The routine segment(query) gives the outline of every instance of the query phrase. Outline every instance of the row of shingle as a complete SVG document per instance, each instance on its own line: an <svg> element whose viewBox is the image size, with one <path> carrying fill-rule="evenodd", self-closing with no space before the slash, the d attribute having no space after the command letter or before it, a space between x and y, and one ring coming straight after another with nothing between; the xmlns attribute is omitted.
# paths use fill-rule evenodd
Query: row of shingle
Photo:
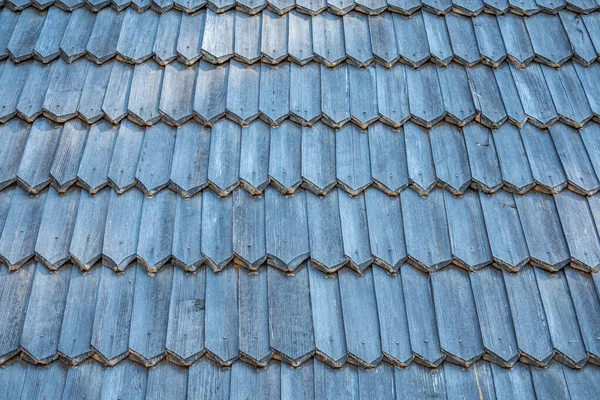
<svg viewBox="0 0 600 400"><path fill-rule="evenodd" d="M544 367L553 359L571 368L582 368L588 361L597 364L600 360L600 338L597 331L600 322L599 277L568 268L555 273L528 266L516 274L489 268L469 273L455 266L429 275L406 263L395 276L380 269L369 269L361 276L347 269L326 276L307 264L290 275L271 267L256 273L231 267L217 274L204 267L192 274L171 266L151 276L141 265L117 275L107 268L95 268L85 273L71 266L52 273L40 264L29 264L26 268L10 273L5 266L0 271L0 297L4 306L0 326L0 361L5 362L18 354L28 362L46 364L58 359L68 364L78 364L91 357L110 367L127 358L150 367L166 358L177 365L190 365L205 356L222 365L230 365L239 358L254 366L265 366L273 357L295 366L315 357L337 368L349 363L370 368L384 362L403 367L413 362L435 368L446 360L466 367L483 358L504 367L511 367L519 361Z"/></svg>
<svg viewBox="0 0 600 400"><path fill-rule="evenodd" d="M292 399L303 400L326 399L377 399L381 400L408 399L423 400L440 399L527 400L531 399L578 400L596 400L600 386L600 369L593 365L580 370L564 369L560 364L552 363L546 368L529 367L521 363L509 370L482 361L467 369L451 364L445 364L443 368L432 370L414 364L407 368L392 368L384 364L375 369L363 369L348 365L340 369L332 369L316 360L296 369L275 361L265 369L255 369L242 362L234 363L231 368L221 368L208 361L202 361L189 368L181 368L165 362L152 369L147 369L128 361L108 370L91 361L77 367L66 368L58 362L46 368L15 362L0 368L0 398L81 399L93 400L108 399L148 400L221 399Z"/></svg>
<svg viewBox="0 0 600 400"><path fill-rule="evenodd" d="M313 62L303 67L288 62L277 65L259 64L250 67L233 60L224 66L215 66L205 63L189 67L176 63L162 67L152 61L134 66L115 61L101 66L80 59L71 65L61 60L49 64L0 62L0 123L17 116L30 122L43 115L59 123L78 117L91 124L103 118L115 123L127 118L141 125L152 125L161 120L172 125L180 125L192 118L209 125L225 117L245 126L258 117L275 126L288 118L302 125L311 125L320 120L337 129L351 121L363 129L379 120L396 128L410 120L428 128L443 120L462 126L475 119L487 126L497 127L508 121L520 126L527 121L544 128L559 120L575 127L581 127L589 120L600 115L600 64L584 67L576 63L568 63L557 69L533 63L523 70L504 64L496 70L486 66L467 68L456 64L440 67L429 64L417 70L398 64L390 69L375 65L363 69L344 64L332 69Z"/></svg>
<svg viewBox="0 0 600 400"><path fill-rule="evenodd" d="M535 192L515 196L503 191L490 195L467 191L460 198L436 189L425 199L410 189L392 198L376 189L367 189L364 193L352 198L343 191L334 190L323 198L300 189L293 195L284 196L274 189L267 188L264 196L251 196L244 190L236 189L230 197L220 198L210 190L187 200L167 190L149 198L136 190L120 195L110 190L103 190L94 196L78 188L60 196L53 188L32 197L19 189L0 191L2 234L0 240L0 258L12 269L17 269L34 257L51 269L57 269L70 261L86 271L99 261L119 272L137 259L151 271L156 271L169 261L187 270L194 270L205 263L215 270L222 270L232 261L254 271L266 262L285 271L292 271L309 258L318 269L331 273L345 266L361 272L374 264L391 271L397 270L405 260L426 271L435 271L452 263L475 271L491 264L509 271L519 270L529 263L554 272L569 264L585 271L596 271L600 264L600 243L597 231L600 220L600 196L586 198L567 190L553 196Z"/></svg>
<svg viewBox="0 0 600 400"><path fill-rule="evenodd" d="M131 9L120 13L108 8L96 14L82 8L70 14L52 6L46 13L31 9L18 13L5 8L0 15L0 59L7 56L17 62L34 58L46 63L60 56L70 63L84 55L97 63L103 63L114 57L135 65L151 58L164 65L176 60L190 66L201 59L214 64L221 64L232 58L250 64L260 61L275 64L287 59L303 65L314 59L330 68L345 61L362 67L377 62L387 67L401 61L417 68L429 60L445 66L453 61L470 66L482 62L497 68L505 59L522 68L534 60L556 68L572 58L586 66L594 62L600 52L600 12L583 16L564 10L559 15L539 14L525 18L514 15L496 16L486 14L472 18L450 13L444 17L424 12L409 18L390 13L369 17L356 11L341 17L326 13L311 17L292 12L281 17L267 11L254 16L238 12L216 14L209 10L192 16L176 11L160 15L154 12L138 13Z"/></svg>
<svg viewBox="0 0 600 400"><path fill-rule="evenodd" d="M541 12L554 14L565 8L580 13L586 14L597 10L600 6L595 0L437 0L345 0L341 1L325 0L315 1L307 0L154 0L0 0L0 4L14 10L21 10L31 6L41 10L53 5L67 11L73 11L83 6L95 12L107 7L122 11L128 7L140 12L152 9L158 12L165 12L172 9L193 13L205 7L218 13L233 9L239 10L252 15L266 9L281 15L294 10L304 14L315 15L327 11L342 16L354 10L370 15L377 15L385 11L395 12L404 15L410 15L422 9L438 15L453 12L470 16L478 15L484 12L492 14L503 14L510 12L520 15L531 15Z"/></svg>
<svg viewBox="0 0 600 400"><path fill-rule="evenodd" d="M492 194L500 190L523 194L533 189L552 194L568 189L584 196L591 196L600 190L600 125L591 122L579 131L562 124L555 124L546 132L526 123L521 129L506 124L492 131L475 122L460 128L444 123L427 130L409 122L397 131L383 124L375 124L362 132L353 124L336 131L320 122L312 127L301 127L288 121L275 128L258 121L243 128L227 120L217 122L210 130L192 121L176 128L161 123L145 129L127 121L115 126L103 121L89 127L77 119L58 126L45 119L38 119L32 125L16 119L0 127L0 191L16 183L32 195L51 185L62 193L77 185L94 194L108 185L120 194L134 187L150 197L167 187L183 197L191 197L208 188L224 198L239 186L253 195L262 194L269 185L284 194L292 194L301 187L318 195L325 195L336 187L354 196L372 186L392 196L410 188L425 196L437 186L459 196L469 188Z"/></svg>

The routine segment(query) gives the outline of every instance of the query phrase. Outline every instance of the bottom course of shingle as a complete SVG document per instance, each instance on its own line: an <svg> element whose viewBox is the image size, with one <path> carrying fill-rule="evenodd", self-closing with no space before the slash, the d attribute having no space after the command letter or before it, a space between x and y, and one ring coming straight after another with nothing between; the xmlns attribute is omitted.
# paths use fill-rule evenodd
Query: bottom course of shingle
<svg viewBox="0 0 600 400"><path fill-rule="evenodd" d="M255 368L243 362L235 362L230 368L222 368L205 358L193 366L185 368L162 362L150 370L129 360L109 369L94 361L88 361L76 367L66 367L61 363L53 363L49 366L36 366L16 360L0 368L0 399L7 399L157 399L415 399L594 399L600 391L600 368L590 364L580 370L569 369L555 362L544 368L538 368L519 363L507 370L483 360L466 369L447 362L433 370L414 364L406 368L395 368L385 364L373 369L358 368L350 365L335 369L317 361L308 362L297 368L274 360L265 368Z"/></svg>

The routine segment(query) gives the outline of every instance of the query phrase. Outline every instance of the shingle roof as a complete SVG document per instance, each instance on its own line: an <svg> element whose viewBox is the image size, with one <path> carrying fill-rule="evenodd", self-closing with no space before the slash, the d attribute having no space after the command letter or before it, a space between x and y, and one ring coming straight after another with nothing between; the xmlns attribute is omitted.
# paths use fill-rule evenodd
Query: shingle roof
<svg viewBox="0 0 600 400"><path fill-rule="evenodd" d="M355 398L485 398L594 399L600 380L600 124L600 3L585 1L248 1L0 1L0 334L0 399Z"/></svg>

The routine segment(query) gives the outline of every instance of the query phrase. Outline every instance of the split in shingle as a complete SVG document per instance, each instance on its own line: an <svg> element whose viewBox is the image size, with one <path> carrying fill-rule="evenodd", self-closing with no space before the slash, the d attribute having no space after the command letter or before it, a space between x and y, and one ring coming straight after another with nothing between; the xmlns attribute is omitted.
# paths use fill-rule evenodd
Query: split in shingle
<svg viewBox="0 0 600 400"><path fill-rule="evenodd" d="M535 273L538 287L546 316L548 324L549 331L556 354L555 357L563 363L571 367L581 366L587 362L588 357L583 343L578 325L576 313L568 288L567 280L563 271L554 274L538 269Z"/></svg>
<svg viewBox="0 0 600 400"><path fill-rule="evenodd" d="M464 138L460 131L455 127L446 124L442 124L432 128L429 132L433 157L435 165L436 175L440 184L454 194L459 195L463 193L469 186L471 182L471 173L468 167L468 157Z"/></svg>
<svg viewBox="0 0 600 400"><path fill-rule="evenodd" d="M516 127L509 125L504 125L498 129L493 131L493 138L497 153L504 185L511 191L522 194L530 189L534 186L534 181L530 165L520 133Z"/></svg>
<svg viewBox="0 0 600 400"><path fill-rule="evenodd" d="M507 57L507 51L503 41L498 19L492 15L483 13L476 18L472 18L473 27L477 41L478 50L481 55L482 63L489 65L496 68Z"/></svg>
<svg viewBox="0 0 600 400"><path fill-rule="evenodd" d="M486 227L481 207L479 201L479 197L474 191L468 191L460 197L452 196L449 192L445 192L444 196L449 233L454 263L468 269L477 270L489 264L492 260L492 256L486 232Z"/></svg>
<svg viewBox="0 0 600 400"><path fill-rule="evenodd" d="M406 310L409 327L411 345L416 362L429 367L435 367L441 364L445 358L445 354L441 351L438 333L434 303L431 284L428 275L409 265L404 265L401 269L402 282L405 295L405 300Z"/></svg>
<svg viewBox="0 0 600 400"><path fill-rule="evenodd" d="M422 15L432 57L435 62L444 66L449 64L453 57L453 52L445 17L426 12L421 14Z"/></svg>
<svg viewBox="0 0 600 400"><path fill-rule="evenodd" d="M88 53L92 55L92 59L97 63L101 63L105 62L116 55L117 48L119 37L125 14L119 13L109 7L102 10L98 13L86 48Z"/></svg>
<svg viewBox="0 0 600 400"><path fill-rule="evenodd" d="M102 107L114 63L114 62L103 66L99 66L95 64L88 65L87 74L81 93L77 110L80 119L88 123L93 123L105 116Z"/></svg>
<svg viewBox="0 0 600 400"><path fill-rule="evenodd" d="M168 328L166 341L167 357L172 357L178 365L189 365L196 361L204 352L204 323L206 283L204 270L194 274L189 274L177 269L173 272L173 283L171 291Z"/></svg>
<svg viewBox="0 0 600 400"><path fill-rule="evenodd" d="M119 57L129 62L136 63L142 62L152 56L154 41L159 22L159 14L151 11L141 13L137 12L131 8L122 13L124 15L118 42L116 48Z"/></svg>
<svg viewBox="0 0 600 400"><path fill-rule="evenodd" d="M518 345L523 359L534 365L544 366L548 364L553 356L553 350L547 322L535 277L534 268L526 267L519 274L503 273L516 336Z"/></svg>
<svg viewBox="0 0 600 400"><path fill-rule="evenodd" d="M501 170L492 132L478 124L470 124L463 128L463 133L467 150L472 177L472 186L478 187L480 191L489 192L496 192L503 184Z"/></svg>
<svg viewBox="0 0 600 400"><path fill-rule="evenodd" d="M529 253L515 202L513 196L508 193L500 192L494 195L480 194L480 200L484 218L487 229L490 248L492 253L493 261L497 265L510 271L520 270L529 260Z"/></svg>
<svg viewBox="0 0 600 400"><path fill-rule="evenodd" d="M102 105L102 110L109 121L115 123L121 121L128 113L127 109L129 101L129 94L134 73L134 68L126 64L116 62L112 65L110 77L107 84L104 99Z"/></svg>
<svg viewBox="0 0 600 400"><path fill-rule="evenodd" d="M153 197L145 200L142 209L142 213L140 219L140 231L137 248L138 259L149 271L157 271L171 258L174 230L177 195L170 191L162 191Z"/></svg>
<svg viewBox="0 0 600 400"><path fill-rule="evenodd" d="M369 153L369 138L368 133L353 125L349 125L336 132L336 172L338 184L352 195L356 195L365 189L372 181L370 160Z"/></svg>
<svg viewBox="0 0 600 400"><path fill-rule="evenodd" d="M306 194L302 192L286 196L279 195L274 189L268 188L265 194L266 247L269 263L283 270L294 270L310 255L308 231L308 222L306 204ZM286 228L291 222L297 229L291 230Z"/></svg>
<svg viewBox="0 0 600 400"><path fill-rule="evenodd" d="M402 212L405 230L407 251L409 259L422 269L428 271L433 271L448 265L451 261L451 245L449 237L443 195L440 191L434 191L427 198L423 198L413 191L404 191L401 195ZM424 242L429 245L423 246Z"/></svg>
<svg viewBox="0 0 600 400"><path fill-rule="evenodd" d="M399 202L399 198L387 196L383 193L374 189L368 189L365 194L370 245L373 256L373 263L390 271L396 271L407 258L405 239L403 233L404 229L403 224L401 208Z"/></svg>

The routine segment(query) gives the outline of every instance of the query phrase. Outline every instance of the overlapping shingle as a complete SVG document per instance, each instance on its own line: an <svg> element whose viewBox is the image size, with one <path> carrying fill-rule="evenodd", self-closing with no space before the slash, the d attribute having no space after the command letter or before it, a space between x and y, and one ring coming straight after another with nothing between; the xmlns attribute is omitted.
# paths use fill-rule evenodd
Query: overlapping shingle
<svg viewBox="0 0 600 400"><path fill-rule="evenodd" d="M0 0L0 259L0 353L0 398L7 387L11 397L230 398L561 397L594 398L595 364L600 358L599 324L600 207L599 68L596 62L599 40L597 4L586 1L409 0L277 1L69 0Z"/></svg>
<svg viewBox="0 0 600 400"><path fill-rule="evenodd" d="M468 368L482 358L504 367L517 367L520 359L539 366L547 366L553 358L569 368L586 368L585 364L598 358L598 347L593 340L583 339L600 308L597 277L569 268L556 273L528 267L518 274L490 269L470 273L455 266L428 275L405 263L395 276L375 268L359 275L348 269L329 275L318 272L307 262L290 275L271 267L253 273L231 266L218 274L204 267L191 274L169 265L155 275L148 275L142 265L130 269L122 276L103 267L84 273L70 266L54 274L40 264L30 263L19 272L11 273L3 265L0 280L4 301L12 308L10 318L0 319L3 336L0 358L3 362L20 353L27 362L49 364L58 358L69 365L77 365L90 357L112 366L127 357L148 367L165 360L188 367L205 355L220 365L228 366L240 359L252 365L265 366L274 357L296 367L315 357L335 367L348 363L366 367L375 367L383 362L402 367L414 362L440 368L444 359ZM297 301L292 303L282 298L281 287ZM576 312L584 310L588 313L583 320ZM23 305L22 296L30 296L30 301ZM46 302L46 296L52 296L56 302ZM385 313L389 309L398 320Z"/></svg>
<svg viewBox="0 0 600 400"><path fill-rule="evenodd" d="M327 10L338 15L343 15L353 10L369 15L377 15L387 10L406 15L411 14L422 9L435 14L444 14L452 12L464 15L478 15L483 12L494 14L503 14L510 11L518 15L530 15L540 12L552 14L564 8L587 14L597 9L596 3L578 0L562 1L555 4L546 2L513 2L489 0L485 1L471 1L465 0L425 1L413 0L406 2L375 0L346 0L339 2L325 1L259 0L212 0L208 2L204 0L196 0L189 2L166 0L136 0L132 1L114 0L91 0L85 3L81 0L12 0L8 0L6 5L11 9L19 10L32 6L41 10L53 4L66 11L74 11L81 7L86 7L93 11L98 11L105 7L111 7L120 11L130 7L141 13L151 8L158 12L166 12L174 8L190 13L206 7L218 13L222 13L234 8L248 14L253 15L265 9L269 10L278 14L284 14L294 9L308 15L316 15Z"/></svg>
<svg viewBox="0 0 600 400"><path fill-rule="evenodd" d="M595 11L598 7L595 2L580 0L559 1L555 3L540 1L521 1L523 2L490 0L480 1L458 0L452 1L448 0L440 1L427 0L423 1L415 0L401 2L396 0L385 1L381 0L307 1L279 0L213 0L209 1L203 0L184 1L178 0L136 0L132 1L116 0L92 0L85 2L81 0L8 0L5 5L12 10L20 10L30 7L44 9L52 5L67 11L74 11L83 7L95 12L110 7L120 11L130 7L139 12L143 12L151 8L157 12L162 13L174 9L193 13L205 7L219 13L223 13L235 9L251 15L257 14L265 9L281 15L293 10L309 15L318 15L326 10L338 15L344 15L351 11L356 10L370 16L377 15L387 10L399 13L403 15L410 15L422 9L437 15L452 13L470 16L479 15L484 12L492 14L502 14L510 12L520 15L532 15L540 12L554 14L564 8L585 14Z"/></svg>
<svg viewBox="0 0 600 400"><path fill-rule="evenodd" d="M160 123L145 129L127 121L115 126L101 121L89 127L78 119L57 126L47 119L38 119L31 125L16 119L0 126L5 143L2 153L4 161L0 190L16 183L32 194L39 193L50 185L62 193L79 186L93 195L108 185L120 194L134 187L149 196L169 189L187 198L209 189L221 196L229 196L238 185L253 195L264 193L269 186L284 194L291 194L302 188L321 196L337 187L356 197L372 186L391 196L410 189L425 196L438 185L455 195L461 195L470 188L487 193L495 193L499 190L523 194L534 188L545 193L555 194L565 190L586 196L593 196L600 187L597 175L597 123L589 123L580 131L557 122L547 132L527 123L520 129L506 124L496 130L490 130L473 121L461 129L443 122L428 131L409 122L397 130L381 123L373 124L364 132L351 123L336 132L322 123L309 127L301 127L288 120L278 127L270 127L260 120L242 128L228 120L219 121L210 129L191 121L177 128Z"/></svg>
<svg viewBox="0 0 600 400"><path fill-rule="evenodd" d="M391 197L373 187L354 197L336 188L322 198L301 188L290 194L283 194L269 186L262 195L252 196L240 187L224 198L208 190L188 200L167 189L149 198L136 189L122 194L106 188L93 196L81 189L71 189L64 195L51 188L31 196L19 188L4 189L0 195L6 206L0 250L0 258L14 271L33 257L54 271L71 262L86 271L102 258L104 264L120 272L136 259L150 271L156 271L170 261L188 271L195 270L204 262L218 272L232 261L251 270L257 270L265 261L285 271L293 271L305 260L312 259L315 267L326 272L333 272L346 265L360 273L373 264L393 272L406 260L425 271L435 271L453 263L468 270L476 270L491 265L509 271L518 271L530 261L533 265L552 271L560 270L567 264L584 271L597 271L600 264L600 240L598 236L597 196L585 197L569 191L552 196L536 191L519 196L502 191L491 195L468 190L459 198L444 190L434 190L425 198L411 190L406 190L398 197Z"/></svg>
<svg viewBox="0 0 600 400"><path fill-rule="evenodd" d="M209 126L224 117L244 126L259 118L276 127L288 119L308 127L320 120L336 129L350 123L364 129L379 121L396 128L405 124L409 120L428 128L443 120L462 127L474 119L491 128L499 128L507 122L521 126L527 121L541 128L549 127L559 121L579 129L600 114L600 104L595 99L600 69L568 63L556 70L534 64L520 70L506 65L494 70L486 66L467 68L453 64L447 67L427 65L415 70L398 64L389 69L379 66L362 69L346 64L331 68L312 63L302 67L285 62L273 67L266 64L247 66L234 60L222 66L213 66L204 62L187 68L177 62L162 68L152 60L133 66L116 61L100 66L79 59L70 65L61 60L46 65L33 62L15 64L11 61L0 62L3 67L0 78L7 83L0 89L0 122L6 122L15 117L31 122L44 116L59 124L77 118L91 124L102 118L116 124L126 118L142 126L150 126L161 122L180 127L191 118Z"/></svg>
<svg viewBox="0 0 600 400"><path fill-rule="evenodd" d="M67 368L57 363L49 367L32 366L16 361L0 369L1 394L31 396L31 387L36 387L36 393L48 397L80 397L93 398L107 395L132 399L153 398L163 395L191 398L205 397L222 399L233 398L291 398L312 399L321 394L351 398L362 398L372 395L388 399L409 397L424 398L443 398L456 395L489 398L517 397L522 396L526 398L549 395L567 399L592 399L597 389L596 381L599 372L597 366L589 366L581 370L572 370L555 363L546 368L537 368L521 364L512 369L504 369L483 361L470 368L464 368L451 364L433 371L418 365L402 369L393 369L384 364L374 369L363 369L348 365L340 369L333 369L318 361L308 363L299 368L293 368L278 361L273 361L264 369L255 370L242 362L235 362L231 368L218 367L209 361L203 360L189 368L182 368L166 363L149 370L130 362L125 362L103 373L100 365L91 361L76 367Z"/></svg>
<svg viewBox="0 0 600 400"><path fill-rule="evenodd" d="M190 66L201 59L213 64L221 64L233 58L249 65L261 60L274 65L288 56L291 61L303 64L313 59L331 68L345 61L362 68L375 62L388 67L399 61L417 67L429 60L444 66L454 62L467 66L483 63L497 68L505 59L521 68L533 61L557 68L571 58L588 67L598 56L588 31L593 28L596 12L583 19L573 11L562 11L557 15L542 13L529 17L520 17L513 14L495 16L487 14L471 17L451 13L445 16L424 12L409 17L387 12L371 18L356 10L342 17L326 12L305 16L295 11L279 16L267 11L251 16L241 11L218 14L210 9L191 15L174 10L162 14L152 11L139 13L131 9L119 12L107 7L95 14L81 8L69 13L52 6L46 12L30 8L18 13L5 8L2 15L9 27L16 21L8 41L0 44L0 59L8 55L15 63L32 58L47 63L60 56L70 63L84 55L101 65L114 57L124 62L138 64L152 57L163 66L176 60Z"/></svg>

